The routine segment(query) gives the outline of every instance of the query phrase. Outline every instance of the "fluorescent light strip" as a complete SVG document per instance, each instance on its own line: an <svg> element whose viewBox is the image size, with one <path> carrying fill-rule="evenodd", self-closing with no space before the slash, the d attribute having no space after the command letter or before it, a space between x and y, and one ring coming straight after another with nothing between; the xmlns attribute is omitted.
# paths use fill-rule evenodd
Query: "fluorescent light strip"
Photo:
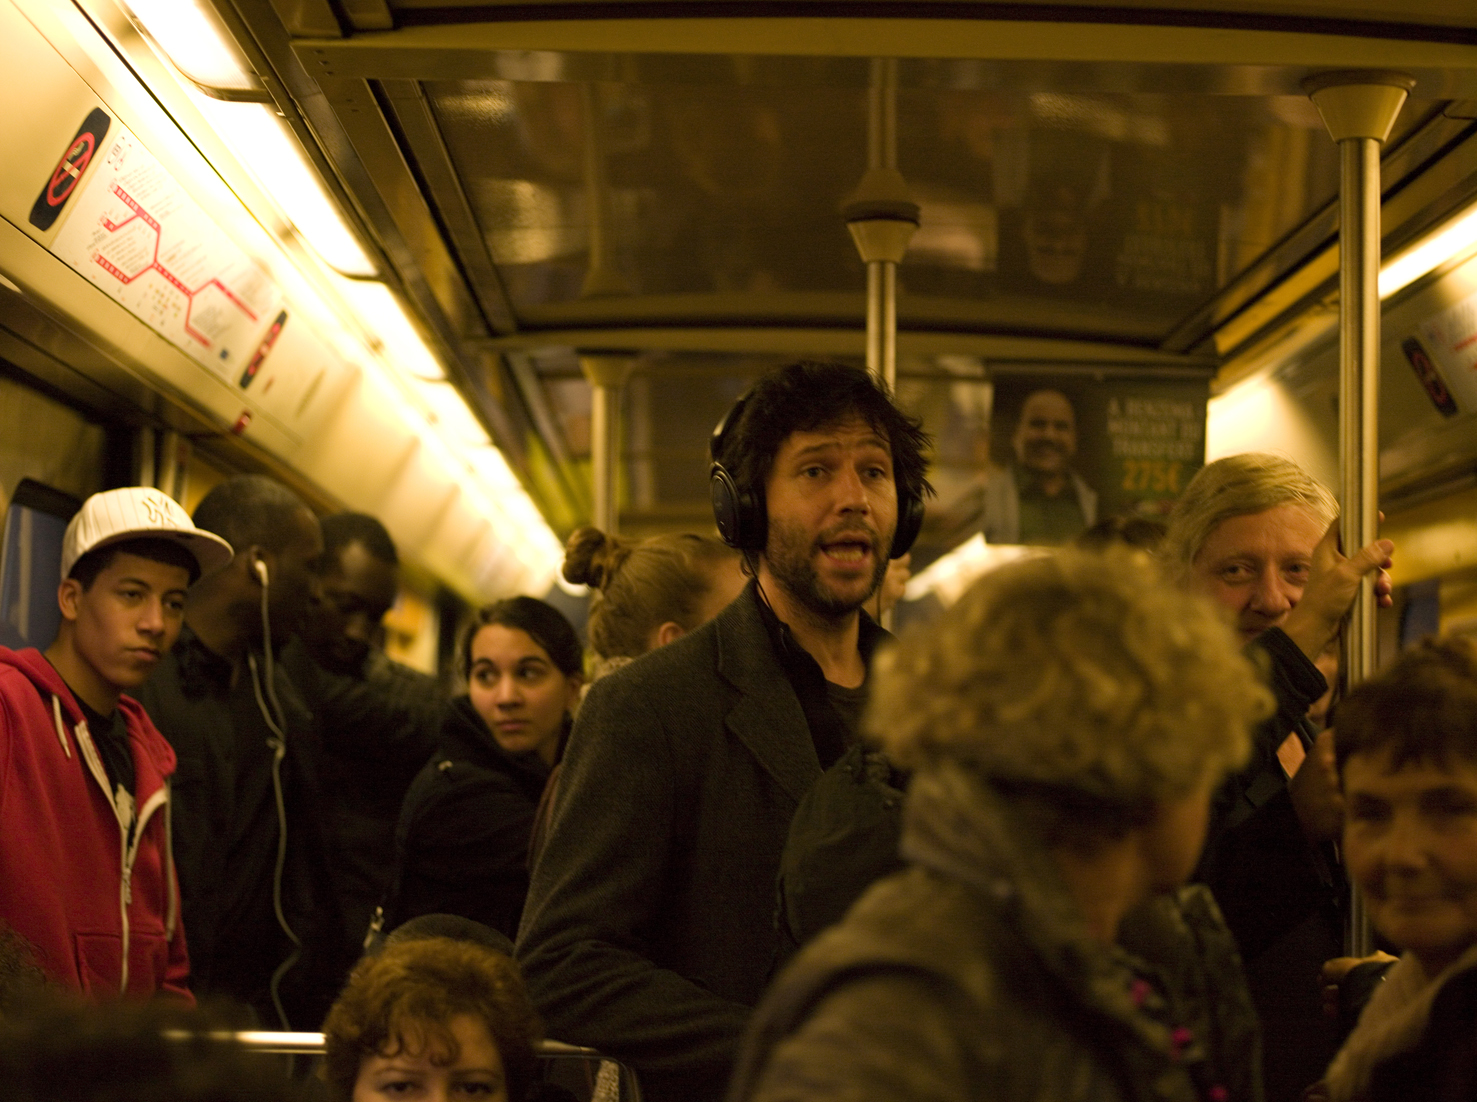
<svg viewBox="0 0 1477 1102"><path fill-rule="evenodd" d="M242 52L220 22L219 17L204 0L126 0L128 7L173 64L190 79L204 87L225 90L262 90L263 86Z"/></svg>
<svg viewBox="0 0 1477 1102"><path fill-rule="evenodd" d="M363 326L379 343L378 351L391 367L415 379L426 381L445 381L446 370L428 347L397 296L382 283L340 279L335 281L338 290L353 307Z"/></svg>
<svg viewBox="0 0 1477 1102"><path fill-rule="evenodd" d="M194 102L238 160L257 179L309 245L328 265L347 276L371 277L377 274L376 267L357 239L291 130L272 105L255 103L228 103L194 92Z"/></svg>
<svg viewBox="0 0 1477 1102"><path fill-rule="evenodd" d="M1477 245L1477 206L1473 206L1385 265L1379 276L1379 296L1384 299L1464 252Z"/></svg>

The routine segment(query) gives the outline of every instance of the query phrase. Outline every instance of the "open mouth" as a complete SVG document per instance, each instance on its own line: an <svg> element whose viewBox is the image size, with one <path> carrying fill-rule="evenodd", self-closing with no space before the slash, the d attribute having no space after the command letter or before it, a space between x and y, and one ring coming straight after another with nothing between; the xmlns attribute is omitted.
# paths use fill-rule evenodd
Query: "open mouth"
<svg viewBox="0 0 1477 1102"><path fill-rule="evenodd" d="M872 549L871 542L861 538L840 540L821 544L821 550L831 559L839 563L853 565L865 562L870 556Z"/></svg>

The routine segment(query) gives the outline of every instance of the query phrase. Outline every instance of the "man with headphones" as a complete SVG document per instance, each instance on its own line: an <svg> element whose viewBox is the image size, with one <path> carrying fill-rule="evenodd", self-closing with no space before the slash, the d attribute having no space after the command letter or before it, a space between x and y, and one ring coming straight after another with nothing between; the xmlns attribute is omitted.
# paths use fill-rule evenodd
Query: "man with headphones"
<svg viewBox="0 0 1477 1102"><path fill-rule="evenodd" d="M564 761L563 781L548 839L535 867L518 943L518 958L551 1037L594 1047L637 1068L650 1101L721 1099L738 1037L775 960L775 880L791 819L810 786L856 741L871 653L885 633L862 611L893 559L907 552L923 521L925 435L864 372L841 364L801 362L764 376L721 423L712 440L711 484L715 518L724 540L744 551L752 583L709 624L595 683L579 713Z"/></svg>
<svg viewBox="0 0 1477 1102"><path fill-rule="evenodd" d="M228 565L192 587L180 637L145 685L140 697L178 756L173 834L196 995L225 995L254 1007L264 1028L316 1029L342 977L344 942L320 820L320 732L312 712L276 660L281 647L298 630L317 582L316 567L323 545L317 517L295 493L273 479L252 475L227 479L204 496L193 515L197 527L227 538L236 551Z"/></svg>

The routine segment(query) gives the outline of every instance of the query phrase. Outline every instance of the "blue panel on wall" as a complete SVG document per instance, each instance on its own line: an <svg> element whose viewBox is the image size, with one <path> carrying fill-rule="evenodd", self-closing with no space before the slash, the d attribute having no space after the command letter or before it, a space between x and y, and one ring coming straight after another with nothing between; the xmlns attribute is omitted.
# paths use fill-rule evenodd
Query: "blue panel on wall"
<svg viewBox="0 0 1477 1102"><path fill-rule="evenodd" d="M0 547L0 643L9 646L34 646L43 649L53 641L61 619L55 595L61 579L59 570L62 542L67 523L81 505L75 498L27 478L18 485L4 517L3 543Z"/></svg>

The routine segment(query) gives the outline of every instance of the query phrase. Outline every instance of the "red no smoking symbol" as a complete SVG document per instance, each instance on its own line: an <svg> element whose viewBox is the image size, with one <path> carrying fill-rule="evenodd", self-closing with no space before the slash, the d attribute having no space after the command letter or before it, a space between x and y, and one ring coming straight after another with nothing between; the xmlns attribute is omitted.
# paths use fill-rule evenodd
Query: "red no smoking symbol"
<svg viewBox="0 0 1477 1102"><path fill-rule="evenodd" d="M84 132L77 138L58 164L46 191L46 202L52 206L60 206L74 188L90 161L95 149L95 139L93 134Z"/></svg>

